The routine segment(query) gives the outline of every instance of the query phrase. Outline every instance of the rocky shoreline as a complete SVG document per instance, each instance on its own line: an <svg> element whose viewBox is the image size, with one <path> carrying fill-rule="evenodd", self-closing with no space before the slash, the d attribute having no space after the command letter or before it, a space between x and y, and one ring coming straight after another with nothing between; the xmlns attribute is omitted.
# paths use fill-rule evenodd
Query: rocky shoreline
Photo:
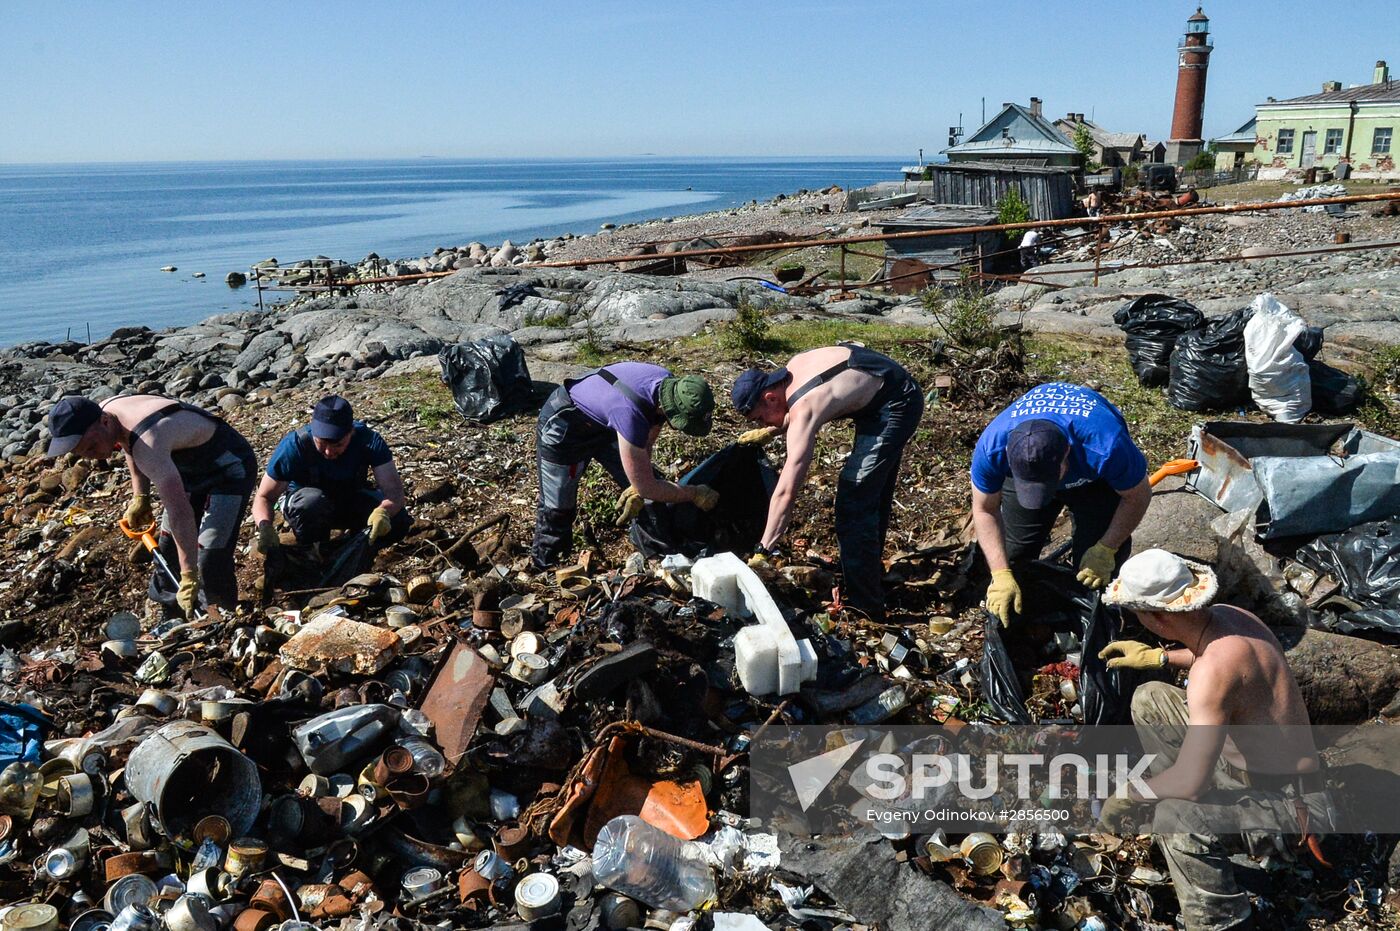
<svg viewBox="0 0 1400 931"><path fill-rule="evenodd" d="M0 459L35 452L47 440L44 418L53 400L78 391L98 399L129 391L164 393L225 411L270 401L284 391L309 384L334 392L352 382L436 367L436 352L451 343L508 332L525 347L532 361L574 361L582 345L594 350L688 336L734 317L742 301L780 315L818 314L928 325L935 322L914 298L860 290L843 300L783 296L750 282L721 280L772 269L727 267L674 277L631 274L606 266L591 270L528 267L525 263L595 257L649 248L659 253L776 233L795 237L852 235L881 215L845 213L843 193L831 188L713 213L632 224L587 236L566 235L525 245L442 247L429 256L385 262L372 255L353 265L326 260L345 274L454 272L447 276L381 292L365 288L348 296L308 295L268 309L216 315L192 326L157 331L127 326L94 343L25 343L0 352ZM1092 260L1041 267L1035 277L996 291L999 320L1039 331L1122 338L1110 317L1130 297L1154 290L1186 298L1210 315L1234 310L1262 291L1271 290L1313 324L1324 327L1332 360L1346 365L1377 346L1400 342L1400 248L1264 259L1232 264L1197 264L1114 270L1114 262L1203 258L1238 251L1246 241L1304 249L1333 241L1340 230L1360 239L1400 239L1400 219L1359 217L1345 218L1282 211L1256 217L1196 218L1167 233L1139 238L1110 253L1098 287L1092 284Z"/></svg>

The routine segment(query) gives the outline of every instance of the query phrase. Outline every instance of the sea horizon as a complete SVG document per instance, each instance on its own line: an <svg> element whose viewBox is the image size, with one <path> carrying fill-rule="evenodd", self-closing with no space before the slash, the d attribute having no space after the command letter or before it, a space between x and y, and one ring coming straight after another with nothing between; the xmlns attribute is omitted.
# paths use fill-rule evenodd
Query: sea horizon
<svg viewBox="0 0 1400 931"><path fill-rule="evenodd" d="M256 291L228 288L223 277L270 257L286 263L323 255L353 263L372 251L386 258L412 258L442 246L591 234L602 224L714 212L802 189L857 186L897 178L904 158L852 156L602 156L596 157L333 159L0 163L0 226L9 232L0 246L0 347L37 340L98 339L120 326L166 327L192 324L212 315L257 308Z"/></svg>

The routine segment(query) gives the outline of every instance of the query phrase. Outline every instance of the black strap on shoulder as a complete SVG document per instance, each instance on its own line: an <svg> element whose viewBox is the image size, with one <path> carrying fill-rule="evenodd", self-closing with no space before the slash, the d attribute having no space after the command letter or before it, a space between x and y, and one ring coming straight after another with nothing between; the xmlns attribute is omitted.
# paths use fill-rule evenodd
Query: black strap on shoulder
<svg viewBox="0 0 1400 931"><path fill-rule="evenodd" d="M656 411L655 405L648 401L643 400L634 390L620 380L606 368L600 368L596 373L627 398L641 410L645 412L650 411L653 416Z"/></svg>
<svg viewBox="0 0 1400 931"><path fill-rule="evenodd" d="M181 402L173 401L149 414L130 431L133 438L143 437L157 422L183 409Z"/></svg>
<svg viewBox="0 0 1400 931"><path fill-rule="evenodd" d="M806 394L832 379L849 368L849 357L815 376L800 387L787 399L788 407L792 406Z"/></svg>
<svg viewBox="0 0 1400 931"><path fill-rule="evenodd" d="M295 431L295 441L301 453L305 456L311 456L316 454L316 450L309 426L304 426Z"/></svg>

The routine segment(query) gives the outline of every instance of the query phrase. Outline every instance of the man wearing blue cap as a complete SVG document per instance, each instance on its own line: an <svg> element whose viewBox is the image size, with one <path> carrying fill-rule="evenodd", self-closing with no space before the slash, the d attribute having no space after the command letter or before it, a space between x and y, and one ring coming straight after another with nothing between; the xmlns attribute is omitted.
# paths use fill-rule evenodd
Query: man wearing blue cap
<svg viewBox="0 0 1400 931"><path fill-rule="evenodd" d="M1146 512L1152 496L1145 457L1132 440L1122 414L1108 400L1087 387L1053 382L1032 389L998 415L985 429L975 447L972 461L973 519L978 541L993 576L986 595L987 609L1007 627L1013 614L1022 612L1022 598L1013 567L1038 558L1061 511L1068 506L1073 519L1072 557L1079 568L1078 580L1091 588L1103 588L1128 555L1130 537Z"/></svg>
<svg viewBox="0 0 1400 931"><path fill-rule="evenodd" d="M81 396L64 397L49 413L50 444L47 453L52 459L71 453L83 458L104 459L120 448L130 472L133 498L123 517L137 531L155 524L150 495L154 489L164 505L157 547L168 566L181 572L178 586L158 568L152 574L149 597L169 610L190 617L202 601L232 612L238 600L234 561L238 529L256 477L256 460L252 448L240 434L220 418L196 406L153 394L116 397L98 404Z"/></svg>
<svg viewBox="0 0 1400 931"><path fill-rule="evenodd" d="M602 367L578 379L569 379L548 398L540 412L537 425L537 459L540 486L531 562L540 570L556 563L571 551L579 481L590 462L596 460L624 491L618 501L619 527L637 517L646 501L694 503L703 510L715 508L719 495L706 485L684 486L661 479L652 464L651 451L665 423L691 436L705 436L711 431L714 401L710 386L697 375L678 377L659 365L637 362L619 362Z"/></svg>
<svg viewBox="0 0 1400 931"><path fill-rule="evenodd" d="M363 422L355 420L350 403L340 396L326 396L314 407L311 423L287 434L277 445L253 500L252 513L257 530L256 548L265 555L280 544L272 512L280 497L283 515L300 544L327 542L332 530L364 526L374 550L398 541L408 532L413 520L406 510L404 486L393 462L392 453L382 437ZM371 470L378 489L372 488L366 481Z"/></svg>
<svg viewBox="0 0 1400 931"><path fill-rule="evenodd" d="M772 554L789 523L796 496L806 479L820 428L835 419L850 419L855 427L854 443L838 481L835 508L835 523L846 603L878 621L885 616L882 558L903 449L916 430L923 411L922 390L894 359L852 343L812 350L793 357L785 367L770 372L754 367L738 376L730 396L740 415L768 426L741 435L740 443L764 443L786 429L787 457L770 501L768 520L755 557L763 559Z"/></svg>

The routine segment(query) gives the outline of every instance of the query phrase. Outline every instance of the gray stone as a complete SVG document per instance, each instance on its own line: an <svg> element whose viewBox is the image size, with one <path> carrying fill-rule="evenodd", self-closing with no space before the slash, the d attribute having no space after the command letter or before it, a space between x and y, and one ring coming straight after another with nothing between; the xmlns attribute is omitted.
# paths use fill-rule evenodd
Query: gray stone
<svg viewBox="0 0 1400 931"><path fill-rule="evenodd" d="M219 398L217 403L219 408L225 411L232 411L244 405L245 401L245 397L235 392L226 394Z"/></svg>
<svg viewBox="0 0 1400 931"><path fill-rule="evenodd" d="M1215 565L1219 556L1220 541L1210 523L1222 515L1220 509L1204 498L1185 489L1183 477L1173 476L1162 480L1156 487L1148 510L1132 537L1133 553L1152 548L1160 548L1208 565Z"/></svg>
<svg viewBox="0 0 1400 931"><path fill-rule="evenodd" d="M1393 715L1397 697L1400 693L1400 649L1363 639L1314 629L1295 628L1275 631L1285 649L1288 662L1303 694L1313 725L1361 723L1388 710Z"/></svg>

